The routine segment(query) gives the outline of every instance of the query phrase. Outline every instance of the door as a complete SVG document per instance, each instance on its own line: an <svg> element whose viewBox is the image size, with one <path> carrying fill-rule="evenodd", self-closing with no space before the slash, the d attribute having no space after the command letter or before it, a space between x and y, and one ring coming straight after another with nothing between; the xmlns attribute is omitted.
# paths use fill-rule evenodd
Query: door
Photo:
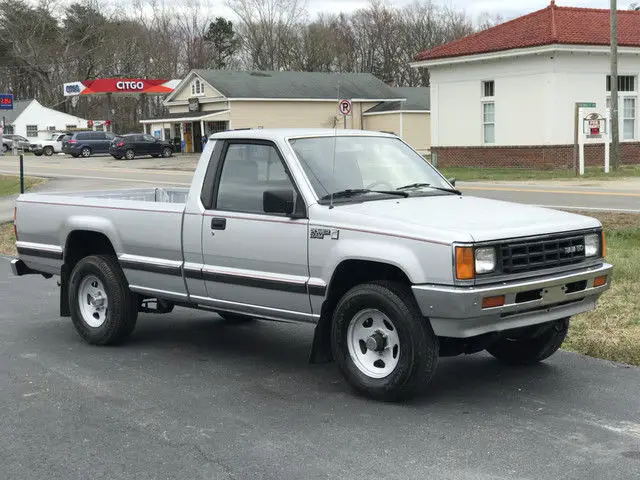
<svg viewBox="0 0 640 480"><path fill-rule="evenodd" d="M142 136L142 142L141 144L145 155L158 155L161 153L160 150L161 145L154 136L146 134Z"/></svg>
<svg viewBox="0 0 640 480"><path fill-rule="evenodd" d="M275 145L269 142L245 141L234 140L226 143L222 150L211 197L211 207L204 212L202 229L203 271L207 292L213 305L231 311L250 312L258 316L306 321L316 321L311 312L307 283L309 279L307 254L308 242L308 224L304 205ZM297 219L287 215L268 214L264 212L263 195L266 190L289 190L293 193L296 204Z"/></svg>

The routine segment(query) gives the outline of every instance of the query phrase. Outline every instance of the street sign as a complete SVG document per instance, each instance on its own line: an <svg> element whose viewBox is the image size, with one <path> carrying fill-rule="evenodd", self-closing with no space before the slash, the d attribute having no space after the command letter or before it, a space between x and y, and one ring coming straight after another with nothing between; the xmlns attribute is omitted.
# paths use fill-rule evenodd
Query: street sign
<svg viewBox="0 0 640 480"><path fill-rule="evenodd" d="M578 102L577 104L578 108L596 108L596 103L594 102Z"/></svg>
<svg viewBox="0 0 640 480"><path fill-rule="evenodd" d="M341 114L346 116L351 114L352 108L352 102L349 100L344 99L339 101L339 103L338 107Z"/></svg>
<svg viewBox="0 0 640 480"><path fill-rule="evenodd" d="M13 95L11 94L0 94L0 110L13 110Z"/></svg>

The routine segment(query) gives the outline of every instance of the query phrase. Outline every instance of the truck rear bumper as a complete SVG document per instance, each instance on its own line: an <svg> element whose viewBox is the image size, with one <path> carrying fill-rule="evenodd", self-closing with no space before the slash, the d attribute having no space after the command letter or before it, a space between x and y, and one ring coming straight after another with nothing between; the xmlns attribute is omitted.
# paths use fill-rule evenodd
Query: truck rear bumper
<svg viewBox="0 0 640 480"><path fill-rule="evenodd" d="M428 317L437 336L461 338L468 338L492 332L497 332L539 324L571 316L593 310L599 296L609 288L612 265L603 265L575 273L531 280L477 287L464 287L429 285L416 285L412 287L415 297L424 316ZM483 308L483 299L505 296L503 306ZM607 277L603 285L594 285L594 280Z"/></svg>
<svg viewBox="0 0 640 480"><path fill-rule="evenodd" d="M11 268L13 275L17 276L21 276L33 274L40 274L40 272L33 270L26 265L22 260L18 259L13 259L11 262Z"/></svg>

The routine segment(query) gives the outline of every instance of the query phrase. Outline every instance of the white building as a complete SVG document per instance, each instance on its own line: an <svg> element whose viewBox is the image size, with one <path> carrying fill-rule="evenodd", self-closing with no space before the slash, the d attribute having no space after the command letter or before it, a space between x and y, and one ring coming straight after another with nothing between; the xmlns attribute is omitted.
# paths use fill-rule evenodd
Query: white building
<svg viewBox="0 0 640 480"><path fill-rule="evenodd" d="M71 115L43 106L36 99L14 101L14 110L0 110L0 116L3 117L5 126L4 133L20 135L32 141L46 138L48 133L52 131L61 131L78 128L87 128L87 120Z"/></svg>
<svg viewBox="0 0 640 480"><path fill-rule="evenodd" d="M440 166L529 166L573 167L576 103L595 103L597 112L604 115L610 101L609 76L610 67L609 26L609 10L559 7L552 1L547 8L419 54L413 66L429 68L431 83L431 119L432 149ZM640 135L638 117L638 77L640 70L640 12L620 11L618 15L619 42L620 136L623 142L621 149L622 162L640 164ZM603 165L604 143L588 146L586 153L587 164Z"/></svg>

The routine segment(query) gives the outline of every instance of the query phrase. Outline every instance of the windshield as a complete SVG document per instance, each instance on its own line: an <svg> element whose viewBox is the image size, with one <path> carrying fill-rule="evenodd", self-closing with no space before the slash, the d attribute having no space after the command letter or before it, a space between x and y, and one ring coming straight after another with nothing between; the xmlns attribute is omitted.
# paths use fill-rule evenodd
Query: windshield
<svg viewBox="0 0 640 480"><path fill-rule="evenodd" d="M410 185L419 184L424 187L428 185L441 188L451 188L436 170L422 157L397 138L366 136L338 136L291 139L290 143L302 165L318 197L322 198L337 192L365 189L392 191Z"/></svg>

